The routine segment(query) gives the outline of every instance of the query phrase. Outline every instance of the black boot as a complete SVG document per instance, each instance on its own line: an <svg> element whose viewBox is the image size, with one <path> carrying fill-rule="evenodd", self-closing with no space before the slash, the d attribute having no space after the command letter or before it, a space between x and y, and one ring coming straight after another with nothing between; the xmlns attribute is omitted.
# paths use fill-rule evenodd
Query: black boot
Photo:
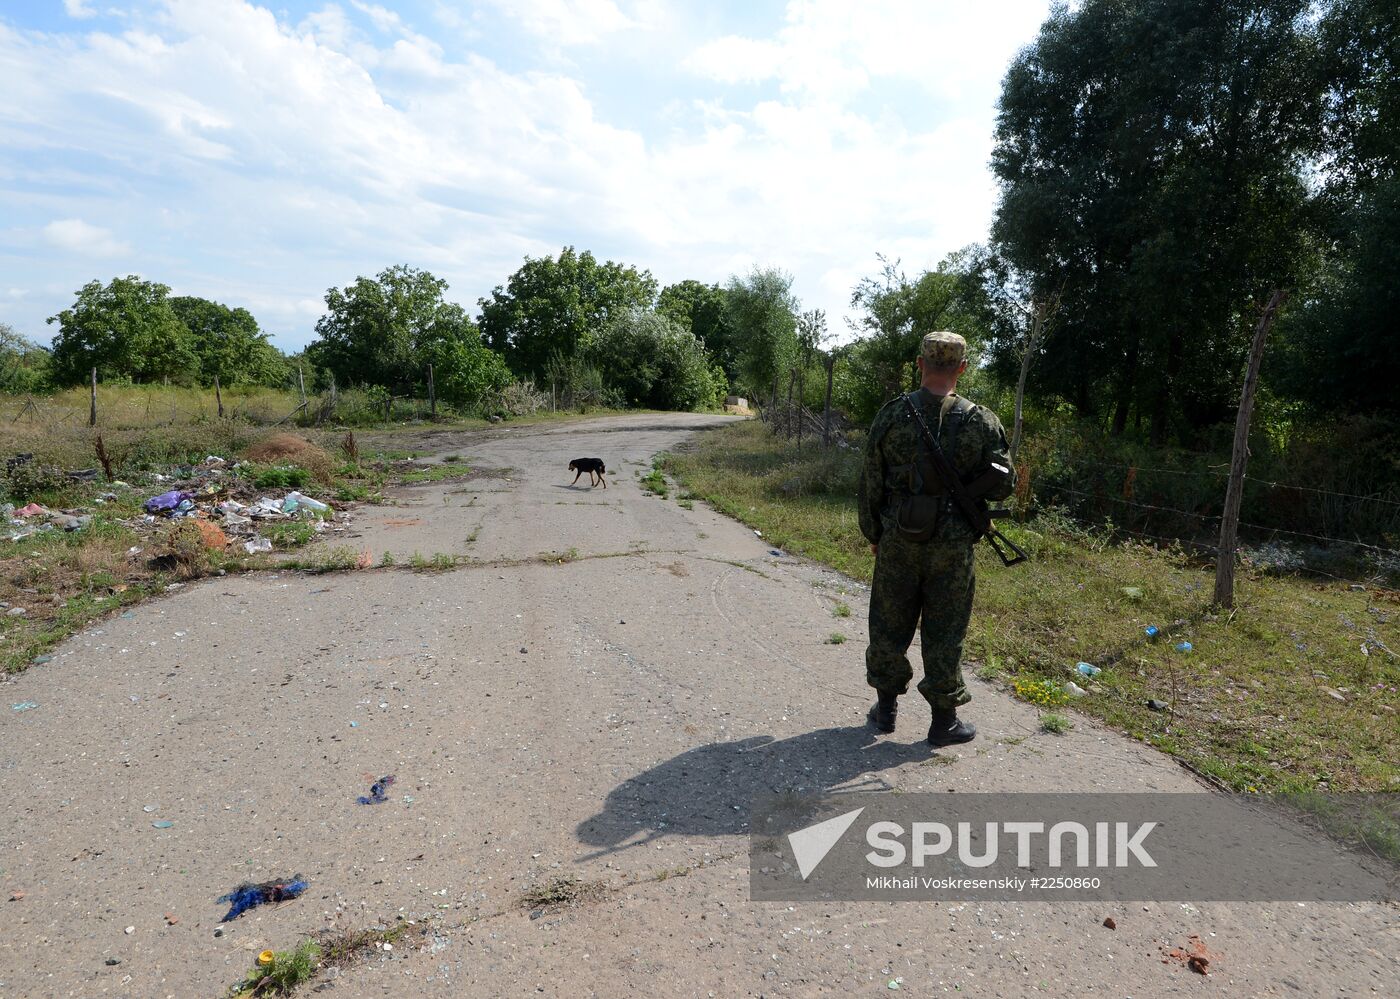
<svg viewBox="0 0 1400 999"><path fill-rule="evenodd" d="M941 747L970 742L976 735L975 726L968 722L959 720L955 709L939 710L935 709L927 740L931 746Z"/></svg>
<svg viewBox="0 0 1400 999"><path fill-rule="evenodd" d="M877 703L870 710L868 717L870 722L879 733L892 733L896 728L897 705L897 694L879 690Z"/></svg>

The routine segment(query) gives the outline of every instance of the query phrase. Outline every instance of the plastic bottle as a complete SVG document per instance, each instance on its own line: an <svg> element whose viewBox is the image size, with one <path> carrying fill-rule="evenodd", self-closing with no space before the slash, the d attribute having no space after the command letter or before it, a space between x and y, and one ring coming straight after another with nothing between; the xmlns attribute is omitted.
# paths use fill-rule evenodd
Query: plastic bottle
<svg viewBox="0 0 1400 999"><path fill-rule="evenodd" d="M1071 696L1076 698L1086 696L1087 691L1080 687L1072 681L1067 681L1064 686L1065 691Z"/></svg>
<svg viewBox="0 0 1400 999"><path fill-rule="evenodd" d="M1086 677L1093 677L1097 676L1101 673L1101 669L1089 663L1080 661L1077 665L1076 668L1080 674Z"/></svg>
<svg viewBox="0 0 1400 999"><path fill-rule="evenodd" d="M304 495L297 491L293 491L287 495L284 507L286 502L291 501L297 505L292 508L303 507L318 513L326 513L331 509L327 504Z"/></svg>
<svg viewBox="0 0 1400 999"><path fill-rule="evenodd" d="M1176 651L1185 653L1192 651L1193 645L1188 641L1182 641L1175 646Z"/></svg>
<svg viewBox="0 0 1400 999"><path fill-rule="evenodd" d="M1150 639L1156 639L1159 634L1159 629L1155 626L1147 626L1144 630L1146 636Z"/></svg>

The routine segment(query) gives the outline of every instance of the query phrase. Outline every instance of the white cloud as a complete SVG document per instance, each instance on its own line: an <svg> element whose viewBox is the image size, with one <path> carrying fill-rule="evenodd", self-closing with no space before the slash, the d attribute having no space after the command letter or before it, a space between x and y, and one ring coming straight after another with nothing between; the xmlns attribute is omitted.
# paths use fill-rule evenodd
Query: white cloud
<svg viewBox="0 0 1400 999"><path fill-rule="evenodd" d="M1037 17L1019 34L1000 31L1002 8L979 15L1000 49L983 39L976 59L952 54L966 77L949 82L911 53L972 43L967 31L912 40L877 38L850 17L818 0L793 0L784 26L771 38L726 37L698 49L689 64L707 80L777 83L758 99L732 107L722 86L703 102L658 93L655 104L669 107L665 133L618 126L597 109L589 80L545 69L508 70L478 50L451 56L391 10L366 2L326 5L296 24L246 0L166 0L160 16L122 33L58 37L0 27L0 62L17 89L0 109L0 214L25 203L4 188L62 177L70 196L44 189L46 213L29 224L76 261L60 275L64 288L87 275L83 258L131 253L125 242L80 218L122 219L121 232L145 251L130 264L178 288L249 306L289 347L308 341L322 290L401 261L428 268L450 280L453 297L469 305L518 267L524 254L554 253L566 243L652 269L663 282L693 277L715 282L756 262L792 270L807 307L825 307L836 330L855 280L874 269L876 252L902 257L911 272L984 235L996 192L986 169L992 120L991 96L1016 43L1033 35ZM590 5L532 0L518 6L522 22L606 46L606 36L660 14L601 0L603 15L586 30L568 24ZM940 95L948 109L905 117L859 97L874 82L888 77ZM659 61L690 45L681 24ZM64 305L61 299L34 304L36 320ZM961 25L971 16L955 11L941 23ZM57 280L36 270L27 283ZM907 29L929 32L927 16ZM870 15L888 28L889 13Z"/></svg>
<svg viewBox="0 0 1400 999"><path fill-rule="evenodd" d="M517 20L528 30L546 41L549 45L560 48L597 43L609 34L642 26L641 22L626 15L614 0L489 0L501 13Z"/></svg>
<svg viewBox="0 0 1400 999"><path fill-rule="evenodd" d="M130 245L116 238L110 230L73 218L52 221L42 228L43 238L51 245L59 249L88 257L106 258L124 256L130 253Z"/></svg>
<svg viewBox="0 0 1400 999"><path fill-rule="evenodd" d="M776 80L784 92L812 98L842 100L867 88L874 79L888 78L917 86L926 93L947 100L994 90L1009 59L1011 44L1029 42L1049 7L1045 0L999 0L994 4L931 2L927 0L894 0L857 4L842 0L789 0L784 25L773 39L754 39L730 34L698 46L683 65L694 72L726 83Z"/></svg>
<svg viewBox="0 0 1400 999"><path fill-rule="evenodd" d="M95 17L98 12L82 0L63 0L65 11L71 17L77 19L85 19Z"/></svg>

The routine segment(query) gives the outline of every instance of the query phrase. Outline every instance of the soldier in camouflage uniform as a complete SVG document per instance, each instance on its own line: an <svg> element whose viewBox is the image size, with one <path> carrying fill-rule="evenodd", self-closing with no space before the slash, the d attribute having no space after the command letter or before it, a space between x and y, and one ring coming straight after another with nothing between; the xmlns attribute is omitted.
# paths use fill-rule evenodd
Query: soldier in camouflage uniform
<svg viewBox="0 0 1400 999"><path fill-rule="evenodd" d="M1015 488L1005 431L994 412L955 395L956 381L966 367L966 342L955 333L935 332L924 336L918 362L922 378L920 390L887 403L875 417L867 439L859 490L859 523L877 556L869 609L869 644L866 655L868 683L877 690L878 700L869 717L878 731L894 731L898 696L906 691L913 674L906 652L919 625L924 676L917 688L933 707L928 742L937 747L967 742L975 736L975 726L958 719L956 709L970 700L961 672L962 646L973 602L975 530L951 502L926 457L928 448L905 400L914 402L964 483L978 483L971 491L990 501L1007 498Z"/></svg>

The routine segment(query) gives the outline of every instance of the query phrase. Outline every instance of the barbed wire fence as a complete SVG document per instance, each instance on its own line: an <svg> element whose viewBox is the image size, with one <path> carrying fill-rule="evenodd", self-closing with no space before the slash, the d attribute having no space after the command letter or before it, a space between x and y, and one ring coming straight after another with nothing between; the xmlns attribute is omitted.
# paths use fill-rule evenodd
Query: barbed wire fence
<svg viewBox="0 0 1400 999"><path fill-rule="evenodd" d="M1246 474L1246 482L1265 490L1304 492L1357 509L1384 511L1384 516L1367 515L1364 519L1371 535L1345 537L1318 530L1304 530L1242 517L1237 521L1242 533L1234 553L1249 563L1267 568L1300 570L1348 582L1372 584L1400 579L1400 550L1388 540L1400 533L1400 501L1385 494L1364 494L1302 485ZM1106 530L1160 544L1180 546L1205 558L1219 555L1219 544L1203 539L1204 534L1217 532L1224 513L1213 509L1188 509L1166 503L1152 503L1136 497L1137 490L1145 490L1141 473L1191 477L1219 481L1229 473L1212 469L1188 470L1105 462L1080 465L1061 465L1059 471L1075 481L1099 483L1099 489L1087 490L1051 479L1037 486L1026 482L1025 495L1034 495L1033 505L1056 506L1059 499L1070 498L1064 505L1079 522L1094 523L1088 511L1101 511L1106 507L1124 512L1106 517ZM1110 484L1105 473L1110 470L1124 473L1120 482ZM1351 571L1342 575L1333 570L1345 564Z"/></svg>

